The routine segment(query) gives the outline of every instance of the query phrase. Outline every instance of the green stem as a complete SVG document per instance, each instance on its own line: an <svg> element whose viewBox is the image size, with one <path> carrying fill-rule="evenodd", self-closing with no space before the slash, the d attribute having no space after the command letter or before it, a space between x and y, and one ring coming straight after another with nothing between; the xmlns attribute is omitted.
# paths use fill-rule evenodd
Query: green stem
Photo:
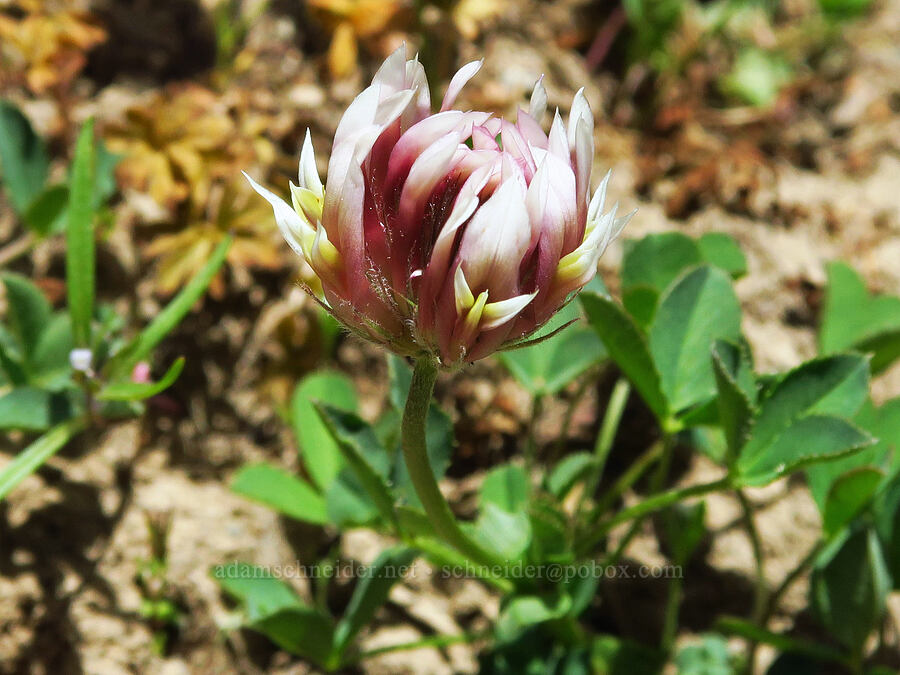
<svg viewBox="0 0 900 675"><path fill-rule="evenodd" d="M809 566L811 566L823 548L823 544L820 540L809 551L796 568L793 569L776 589L769 596L759 625L763 628L767 625L770 618L776 611L781 600L789 589L803 574Z"/></svg>
<svg viewBox="0 0 900 675"><path fill-rule="evenodd" d="M764 627L762 623L766 610L768 595L768 584L765 576L765 572L761 538L753 517L753 507L743 490L737 490L737 496L740 502L742 510L742 516L747 534L750 540L754 558L756 571L756 582L752 615L752 620L754 624ZM746 673L755 673L756 660L758 643L753 642L750 646L747 658Z"/></svg>
<svg viewBox="0 0 900 675"><path fill-rule="evenodd" d="M610 509L619 497L643 476L652 464L657 461L664 451L666 445L661 441L653 445L639 457L602 497L590 515L589 522L594 522Z"/></svg>
<svg viewBox="0 0 900 675"><path fill-rule="evenodd" d="M632 520L639 519L690 498L700 496L732 487L732 480L729 475L721 479L707 483L669 490L656 494L633 506L620 511L610 518L600 524L593 532L586 535L585 549L589 550L604 538L612 529L621 524Z"/></svg>
<svg viewBox="0 0 900 675"><path fill-rule="evenodd" d="M531 413L527 425L526 435L527 433L524 455L524 460L526 472L530 479L536 462L537 448L537 443L535 437L535 428L539 417L541 416L543 409L544 396L541 393L532 399Z"/></svg>
<svg viewBox="0 0 900 675"><path fill-rule="evenodd" d="M429 357L422 357L416 361L402 422L401 430L404 459L414 488L437 535L452 547L476 563L492 566L500 562L463 532L441 492L429 461L426 447L426 420L437 372L436 364Z"/></svg>
<svg viewBox="0 0 900 675"><path fill-rule="evenodd" d="M650 488L651 492L655 493L660 491L666 483L669 473L676 440L675 434L666 434L662 441L663 446L660 460L654 473L650 481Z"/></svg>
<svg viewBox="0 0 900 675"><path fill-rule="evenodd" d="M762 540L754 521L752 505L743 490L738 490L737 495L741 504L746 531L751 543L755 563L756 579L755 599L752 617L754 622L759 624L765 613L768 596L768 585L765 574L764 558L762 546Z"/></svg>
<svg viewBox="0 0 900 675"><path fill-rule="evenodd" d="M620 424L631 389L629 382L624 379L619 379L616 383L611 394L594 450L597 466L595 470L598 481L602 474Z"/></svg>
<svg viewBox="0 0 900 675"><path fill-rule="evenodd" d="M623 556L628 546L640 530L644 520L640 519L631 523L627 532L622 538L613 553L605 558L603 562L603 567L608 567L617 565Z"/></svg>
<svg viewBox="0 0 900 675"><path fill-rule="evenodd" d="M433 538L421 537L407 537L403 539L409 546L419 549L434 563L438 565L462 570L464 574L480 580L494 587L503 593L511 593L515 588L514 584L507 579L499 575L497 568L483 565L472 565L466 557L462 555L455 549L449 547L444 543Z"/></svg>
<svg viewBox="0 0 900 675"><path fill-rule="evenodd" d="M679 578L671 579L666 601L663 628L661 640L661 647L664 652L669 653L672 649L677 635L679 611L683 595L683 579Z"/></svg>
<svg viewBox="0 0 900 675"><path fill-rule="evenodd" d="M594 453L595 463L587 479L575 513L575 523L579 522L586 500L592 497L596 491L602 477L608 457L613 445L631 389L629 382L621 377L616 383L609 399L599 433L595 442Z"/></svg>
<svg viewBox="0 0 900 675"><path fill-rule="evenodd" d="M14 459L0 469L0 501L24 479L36 471L78 433L84 429L86 425L85 420L79 416L60 423L49 430L16 455Z"/></svg>

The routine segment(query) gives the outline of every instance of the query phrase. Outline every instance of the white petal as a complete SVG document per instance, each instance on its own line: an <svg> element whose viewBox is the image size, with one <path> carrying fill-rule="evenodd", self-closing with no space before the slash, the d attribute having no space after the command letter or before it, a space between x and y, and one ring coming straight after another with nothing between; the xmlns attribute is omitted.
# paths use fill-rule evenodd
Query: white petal
<svg viewBox="0 0 900 675"><path fill-rule="evenodd" d="M542 82L544 77L542 74L535 84L530 100L529 109L530 116L539 123L544 115L546 111L548 99L546 90Z"/></svg>
<svg viewBox="0 0 900 675"><path fill-rule="evenodd" d="M351 103L347 108L340 120L334 136L333 147L336 148L340 145L349 137L372 124L379 104L381 86L373 84L362 91Z"/></svg>
<svg viewBox="0 0 900 675"><path fill-rule="evenodd" d="M299 174L298 178L300 187L311 191L321 198L324 193L324 188L319 176L316 165L315 156L309 129L307 129L300 156L299 170Z"/></svg>
<svg viewBox="0 0 900 675"><path fill-rule="evenodd" d="M614 220L612 229L613 233L611 239L615 239L620 235L624 228L637 212L637 207L627 214Z"/></svg>
<svg viewBox="0 0 900 675"><path fill-rule="evenodd" d="M593 116L589 105L584 95L584 88L582 87L574 96L567 124L568 134L568 143L571 151L575 149L576 139L576 134L579 120L584 120L592 136L593 132L594 122Z"/></svg>
<svg viewBox="0 0 900 675"><path fill-rule="evenodd" d="M547 136L540 124L528 113L519 108L517 115L516 125L519 131L530 147L537 147L542 149L546 149L548 141Z"/></svg>
<svg viewBox="0 0 900 675"><path fill-rule="evenodd" d="M312 225L320 221L322 216L322 197L311 190L297 186L290 182L290 187L293 207L295 211L303 217Z"/></svg>
<svg viewBox="0 0 900 675"><path fill-rule="evenodd" d="M571 152L568 144L565 126L560 115L558 110L556 110L549 135L548 150L561 159L570 161Z"/></svg>
<svg viewBox="0 0 900 675"><path fill-rule="evenodd" d="M309 259L307 253L315 233L311 225L307 222L283 200L267 189L258 184L246 173L242 172L255 191L269 202L273 208L276 222L284 238L295 252Z"/></svg>
<svg viewBox="0 0 900 675"><path fill-rule="evenodd" d="M375 124L384 127L390 124L399 117L412 101L416 94L416 89L403 90L391 95L380 101L373 120Z"/></svg>
<svg viewBox="0 0 900 675"><path fill-rule="evenodd" d="M471 193L465 194L461 191L456 200L449 216L447 220L441 229L436 243L448 238L452 238L459 227L469 219L478 207L480 202L477 193ZM481 188L486 183L489 175L489 171L484 171L484 178L481 182Z"/></svg>
<svg viewBox="0 0 900 675"><path fill-rule="evenodd" d="M516 296L506 300L486 304L483 311L481 329L484 330L490 330L501 326L513 319L536 297L537 292Z"/></svg>
<svg viewBox="0 0 900 675"><path fill-rule="evenodd" d="M501 297L511 295L517 285L518 272L523 256L531 241L531 225L525 204L526 190L525 181L518 166L510 160L503 168L503 180L490 198L478 208L466 228L460 245L459 258L466 271L467 279L475 288L487 288Z"/></svg>
<svg viewBox="0 0 900 675"><path fill-rule="evenodd" d="M590 187L590 177L593 161L593 127L588 125L587 121L583 118L579 118L576 123L574 154L576 181L576 192L580 213L585 213L584 208L587 204L587 199Z"/></svg>
<svg viewBox="0 0 900 675"><path fill-rule="evenodd" d="M460 92L465 85L482 67L484 60L482 59L478 61L473 61L465 65L458 70L450 81L441 106L441 112L451 108Z"/></svg>
<svg viewBox="0 0 900 675"><path fill-rule="evenodd" d="M589 205L587 220L591 222L597 219L600 215L604 207L609 181L612 173L610 168L604 177L594 194Z"/></svg>
<svg viewBox="0 0 900 675"><path fill-rule="evenodd" d="M319 224L317 228L314 241L311 250L311 255L310 262L313 269L319 273L326 269L332 269L336 267L340 261L340 255L337 249L329 240L326 230Z"/></svg>
<svg viewBox="0 0 900 675"><path fill-rule="evenodd" d="M415 59L406 62L406 87L416 92L414 105L407 109L401 117L401 131L404 131L415 123L431 114L431 104L430 91L424 67L418 62L418 54Z"/></svg>
<svg viewBox="0 0 900 675"><path fill-rule="evenodd" d="M460 317L471 308L475 302L475 298L467 282L461 265L458 266L454 275L454 294L457 313Z"/></svg>
<svg viewBox="0 0 900 675"><path fill-rule="evenodd" d="M388 56L379 68L372 80L372 85L381 85L396 91L406 88L407 63L406 54L406 44L404 43Z"/></svg>
<svg viewBox="0 0 900 675"><path fill-rule="evenodd" d="M594 247L597 251L598 259L606 249L614 237L617 209L618 211L618 202L616 202L611 209L598 224L597 230L601 235L598 242Z"/></svg>

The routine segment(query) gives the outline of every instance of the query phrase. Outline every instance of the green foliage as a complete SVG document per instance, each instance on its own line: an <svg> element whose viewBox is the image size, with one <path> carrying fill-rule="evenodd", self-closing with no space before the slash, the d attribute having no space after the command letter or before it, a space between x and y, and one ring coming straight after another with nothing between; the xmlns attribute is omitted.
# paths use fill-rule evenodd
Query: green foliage
<svg viewBox="0 0 900 675"><path fill-rule="evenodd" d="M41 238L67 230L68 211L76 200L82 204L79 217L85 218L85 197L87 193L91 211L97 213L116 191L114 172L120 157L107 151L102 142L98 143L90 163L91 180L86 183L83 179L88 166L85 162L91 122L82 131L82 143L76 152L68 183L48 185L50 161L45 142L38 136L25 116L10 102L0 100L0 168L6 193L23 224L35 235ZM78 172L81 192L80 196L70 197L70 190Z"/></svg>
<svg viewBox="0 0 900 675"><path fill-rule="evenodd" d="M872 354L871 370L876 374L888 368L900 355L900 297L884 295L870 295L859 275L845 263L833 262L828 267L828 280L819 336L820 349L822 353L830 353L850 349Z"/></svg>
<svg viewBox="0 0 900 675"><path fill-rule="evenodd" d="M721 81L721 86L724 92L756 107L768 107L774 103L782 87L792 79L792 68L782 55L751 46L746 46L739 51L730 71Z"/></svg>
<svg viewBox="0 0 900 675"><path fill-rule="evenodd" d="M97 399L105 401L141 401L156 395L168 389L177 379L183 370L185 362L184 358L178 358L169 368L160 380L156 382L138 382L124 381L111 383L103 387L97 394Z"/></svg>
<svg viewBox="0 0 900 675"><path fill-rule="evenodd" d="M513 598L502 608L495 631L497 638L500 642L511 642L522 636L527 629L538 624L561 618L567 614L570 608L570 599L564 595L553 597L544 597L532 595L520 595Z"/></svg>
<svg viewBox="0 0 900 675"><path fill-rule="evenodd" d="M731 675L736 669L735 660L729 649L727 642L721 635L709 634L704 636L701 643L685 645L678 651L675 660L679 675Z"/></svg>
<svg viewBox="0 0 900 675"><path fill-rule="evenodd" d="M734 239L724 233L708 233L695 240L679 232L666 232L649 235L639 240L626 240L622 271L622 294L623 304L635 320L645 329L650 325L661 295L678 276L690 268L706 263L719 268L734 278L738 278L746 273L746 259Z"/></svg>
<svg viewBox="0 0 900 675"><path fill-rule="evenodd" d="M707 534L705 527L706 506L704 501L691 505L677 504L661 512L659 518L664 537L665 548L674 565L683 566L687 564Z"/></svg>
<svg viewBox="0 0 900 675"><path fill-rule="evenodd" d="M412 549L400 546L383 550L367 569L365 575L358 581L344 615L335 628L333 650L339 654L346 652L361 629L373 619L376 612L386 601L390 590L395 583L403 577L406 570L416 557L416 552Z"/></svg>
<svg viewBox="0 0 900 675"><path fill-rule="evenodd" d="M215 568L213 575L228 594L239 602L244 611L246 625L264 634L283 649L309 659L317 664L324 664L330 660L334 633L334 620L324 612L309 605L299 598L287 584L271 575L266 569L244 563L232 563Z"/></svg>
<svg viewBox="0 0 900 675"><path fill-rule="evenodd" d="M27 118L13 105L6 101L0 101L0 166L3 172L3 181L8 196L19 215L24 215L35 200L44 189L49 169L49 157L43 140L36 134Z"/></svg>
<svg viewBox="0 0 900 675"><path fill-rule="evenodd" d="M66 265L68 300L75 346L87 348L91 345L91 324L94 310L95 272L95 252L92 202L95 166L93 128L93 119L84 125L77 141L69 192L68 226L66 232Z"/></svg>
<svg viewBox="0 0 900 675"><path fill-rule="evenodd" d="M316 411L314 402L319 401L340 409L353 412L357 410L357 397L351 381L344 374L319 371L304 378L297 386L291 400L290 416L293 429L299 445L305 468L320 490L327 490L344 465L337 444Z"/></svg>
<svg viewBox="0 0 900 675"><path fill-rule="evenodd" d="M819 0L819 5L825 15L832 19L838 20L854 18L866 12L872 4L871 0Z"/></svg>
<svg viewBox="0 0 900 675"><path fill-rule="evenodd" d="M344 459L385 522L393 523L397 520L394 511L394 501L388 481L389 459L372 427L355 414L322 404L317 404L317 410L335 440Z"/></svg>
<svg viewBox="0 0 900 675"><path fill-rule="evenodd" d="M371 423L359 417L353 384L343 375L325 370L308 376L296 388L290 416L300 447L301 469L310 481L268 464L245 467L234 479L233 490L293 518L332 529L368 525L402 542L378 556L375 576L359 581L344 617L337 619L290 596L288 606L316 639L315 646L289 630L282 606L261 621L253 618L254 588L245 590L246 625L269 636L277 644L330 670L357 659L356 638L384 601L394 577L377 571L404 565L419 553L440 569L461 567L502 591L501 611L491 631L491 645L480 657L481 673L657 673L670 658L681 673L712 674L739 672L748 665L729 650L724 634L772 645L780 654L772 668L827 661L851 666L862 659L862 646L883 619L886 596L900 576L900 464L900 398L877 408L869 401L870 359L857 351L871 333L861 324L843 338L834 318L823 318L825 353L784 373L757 374L749 344L741 332L741 312L732 283L746 272L747 262L731 237L709 234L697 240L673 233L649 236L626 247L621 305L601 287L580 294L588 326L572 326L547 340L501 356L503 363L534 398L552 394L607 356L656 418L662 439L609 484L601 476L608 448L570 451L539 477L530 463L504 462L485 472L470 521L457 524L465 546L421 505L400 450L401 422L414 376L404 358L388 357L389 385L384 413ZM660 651L597 633L582 619L592 606L605 572L625 550L610 548L614 528L652 516L661 552L677 569L689 565L711 533L706 528L706 493L762 485L804 470L823 521L820 541L806 559L813 568L810 605L839 648L774 632L768 628L765 589L758 593L753 620L725 618L700 642L672 650L683 584L681 578L671 578ZM665 455L678 443L706 452L720 467L720 476L710 483L665 487ZM426 417L427 459L435 479L444 476L453 454L453 424L433 402L409 406ZM854 274L847 283L834 280L845 268L833 266L826 312L849 312L840 302L859 305L863 321L882 322L880 311L865 315L865 290ZM634 504L613 505L659 461L646 497ZM575 305L542 331L542 337L580 317ZM614 440L619 406L606 402L605 409ZM839 302L841 283L856 296ZM623 379L613 390L630 391ZM752 531L752 512L744 518Z"/></svg>
<svg viewBox="0 0 900 675"><path fill-rule="evenodd" d="M763 485L811 464L841 457L871 445L874 439L841 418L818 415L810 415L797 420L766 443L753 444L753 438L742 452L737 464L741 485Z"/></svg>
<svg viewBox="0 0 900 675"><path fill-rule="evenodd" d="M298 520L320 525L328 522L326 502L322 495L306 482L270 464L262 463L244 466L236 475L232 481L231 488L236 493L264 504L285 515Z"/></svg>
<svg viewBox="0 0 900 675"><path fill-rule="evenodd" d="M335 670L353 658L353 642L360 629L370 622L379 608L383 605L392 586L399 581L415 558L415 551L405 547L395 547L382 552L372 564L365 567L343 616L338 621L325 610L312 606L299 597L290 586L276 577L266 568L238 562L221 565L213 569L212 574L226 593L238 602L242 610L244 625L263 634L286 651L307 659L328 670ZM320 568L321 574L329 574L326 568Z"/></svg>
<svg viewBox="0 0 900 675"><path fill-rule="evenodd" d="M868 636L881 620L887 596L892 586L891 580L880 542L874 530L866 527L860 527L836 539L820 556L813 571L810 593L812 605L821 621L831 633L854 654L861 653Z"/></svg>
<svg viewBox="0 0 900 675"><path fill-rule="evenodd" d="M727 276L716 268L701 266L681 277L669 287L661 299L659 308L649 329L649 343L652 356L660 375L661 387L672 410L680 411L710 399L715 392L715 379L709 356L713 344L717 339L736 340L740 337L740 307Z"/></svg>
<svg viewBox="0 0 900 675"><path fill-rule="evenodd" d="M611 358L631 381L664 426L691 425L690 415L698 413L698 407L713 400L716 390L716 377L709 356L713 343L721 339L736 341L740 336L740 309L728 276L739 276L747 268L743 256L728 236L707 236L703 244L678 233L665 233L648 236L627 246L622 273L624 306L630 317L612 300L597 294L583 293L581 299L591 324L605 344ZM681 423L672 418L682 416Z"/></svg>
<svg viewBox="0 0 900 675"><path fill-rule="evenodd" d="M728 448L729 465L748 439L756 412L757 390L748 349L723 341L717 341L713 346L712 359L716 382L719 422L723 430Z"/></svg>
<svg viewBox="0 0 900 675"><path fill-rule="evenodd" d="M835 536L843 530L869 503L874 496L884 476L882 472L870 467L859 467L840 476L832 485L826 498L823 516L823 534L825 538L830 538Z"/></svg>
<svg viewBox="0 0 900 675"><path fill-rule="evenodd" d="M14 460L0 470L0 499L2 499L25 478L36 470L54 454L58 451L76 434L83 428L83 421L75 418L59 424L35 441L16 456Z"/></svg>
<svg viewBox="0 0 900 675"><path fill-rule="evenodd" d="M514 512L522 510L527 506L530 488L528 475L522 467L515 465L501 465L493 470L486 476L481 488L480 494L482 509L486 504L490 503L508 512Z"/></svg>
<svg viewBox="0 0 900 675"><path fill-rule="evenodd" d="M645 402L660 419L668 419L669 406L661 388L660 375L650 353L646 337L631 318L611 298L589 292L585 292L579 297L591 325L598 333L612 359L640 393Z"/></svg>
<svg viewBox="0 0 900 675"><path fill-rule="evenodd" d="M493 502L487 501L483 506L472 530L474 537L485 549L494 553L498 559L511 562L521 561L532 542L532 533L531 524L527 514L520 510L512 512L505 510Z"/></svg>
<svg viewBox="0 0 900 675"><path fill-rule="evenodd" d="M685 4L682 0L624 0L623 5L630 24L635 28L636 38L633 50L633 58L650 58L652 62L660 63L663 57L659 53L664 47L668 36L678 27Z"/></svg>
<svg viewBox="0 0 900 675"><path fill-rule="evenodd" d="M555 316L533 339L539 339L573 322L553 338L525 347L501 353L499 359L524 387L535 397L555 394L593 365L600 363L606 356L603 346L595 332L584 326L576 303L570 303Z"/></svg>
<svg viewBox="0 0 900 675"><path fill-rule="evenodd" d="M807 362L784 376L766 395L754 420L752 435L740 451L737 466L743 482L748 485L764 483L809 464L826 459L833 459L871 445L873 441L870 436L845 419L861 407L868 392L868 372L866 360L856 355L838 355Z"/></svg>
<svg viewBox="0 0 900 675"><path fill-rule="evenodd" d="M597 463L593 454L586 452L577 452L569 455L559 462L548 475L546 481L546 489L553 495L560 500L564 498L578 481L586 475Z"/></svg>
<svg viewBox="0 0 900 675"><path fill-rule="evenodd" d="M77 403L72 393L74 388L68 356L73 346L70 322L65 314L55 314L41 291L26 278L12 273L4 273L2 277L8 304L5 326L0 325L0 367L6 386L0 390L0 429L20 429L43 431L71 416Z"/></svg>
<svg viewBox="0 0 900 675"><path fill-rule="evenodd" d="M44 189L48 162L43 144L14 107L0 102L0 155L11 202L28 218L41 220L41 234L49 233L53 224L62 220L66 228L66 267L67 311L55 311L40 289L27 278L8 272L1 275L8 307L0 330L0 429L48 432L21 452L0 474L1 498L81 430L96 420L141 412L140 402L164 391L175 382L185 366L183 358L175 360L158 382L131 381L132 369L175 327L203 293L222 261L227 242L182 292L150 325L127 344L122 340L123 320L108 307L95 305L95 222L97 212L116 189L111 174L116 158L95 145L91 120L84 125L77 140L68 186Z"/></svg>

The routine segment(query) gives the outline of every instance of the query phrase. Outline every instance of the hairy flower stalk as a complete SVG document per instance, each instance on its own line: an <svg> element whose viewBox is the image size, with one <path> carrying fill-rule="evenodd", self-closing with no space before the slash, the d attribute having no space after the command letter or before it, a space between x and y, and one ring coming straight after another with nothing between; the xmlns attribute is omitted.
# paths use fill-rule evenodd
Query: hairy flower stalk
<svg viewBox="0 0 900 675"><path fill-rule="evenodd" d="M369 86L352 102L337 127L325 187L318 174L308 132L300 157L299 185L291 185L292 207L251 180L253 187L272 204L279 227L292 248L304 257L321 282L324 304L344 326L405 356L428 356L445 366L474 361L517 343L532 334L594 276L599 257L630 217L603 212L608 175L588 200L593 150L593 116L581 90L574 97L567 125L556 112L548 135L541 128L548 98L540 80L536 83L528 112L520 110L515 124L483 112L451 109L463 85L479 71L482 62L468 63L453 76L438 113L433 113L424 68L401 48L386 60Z"/></svg>
<svg viewBox="0 0 900 675"><path fill-rule="evenodd" d="M438 364L447 367L478 360L498 350L521 344L595 276L598 258L631 217L616 217L616 207L603 214L608 173L591 199L589 193L593 151L593 117L582 90L574 96L567 124L556 111L548 134L541 127L548 99L540 79L535 85L528 112L519 110L515 124L483 112L451 109L462 88L480 69L481 61L464 65L451 80L438 113L433 113L424 68L401 48L385 61L369 86L349 105L336 130L325 185L320 180L308 131L301 152L298 185L291 184L292 206L248 177L255 190L272 204L278 226L293 249L304 257L321 282L320 302L348 329L418 361L402 426L404 456L415 488L438 536L475 562L494 563L492 555L463 532L442 496L428 461L425 445L425 419Z"/></svg>

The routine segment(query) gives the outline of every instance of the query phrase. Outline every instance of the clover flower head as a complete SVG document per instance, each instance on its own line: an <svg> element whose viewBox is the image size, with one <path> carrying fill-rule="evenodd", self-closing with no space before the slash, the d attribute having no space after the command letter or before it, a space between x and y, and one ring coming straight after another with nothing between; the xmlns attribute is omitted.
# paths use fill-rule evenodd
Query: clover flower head
<svg viewBox="0 0 900 675"><path fill-rule="evenodd" d="M321 281L323 303L344 326L405 356L429 354L446 366L478 360L500 349L521 344L594 277L599 257L632 215L618 217L616 206L603 213L609 173L591 197L589 192L593 150L593 116L582 89L575 94L567 122L556 111L548 134L541 127L548 99L541 80L534 87L528 111L519 110L515 124L486 112L454 110L453 105L462 88L481 68L480 60L463 66L451 80L438 112L433 112L424 67L402 47L386 59L369 86L349 105L335 132L325 186L319 178L309 131L301 149L298 185L290 184L292 206L247 177L256 191L272 204L277 224L291 247L304 257Z"/></svg>

